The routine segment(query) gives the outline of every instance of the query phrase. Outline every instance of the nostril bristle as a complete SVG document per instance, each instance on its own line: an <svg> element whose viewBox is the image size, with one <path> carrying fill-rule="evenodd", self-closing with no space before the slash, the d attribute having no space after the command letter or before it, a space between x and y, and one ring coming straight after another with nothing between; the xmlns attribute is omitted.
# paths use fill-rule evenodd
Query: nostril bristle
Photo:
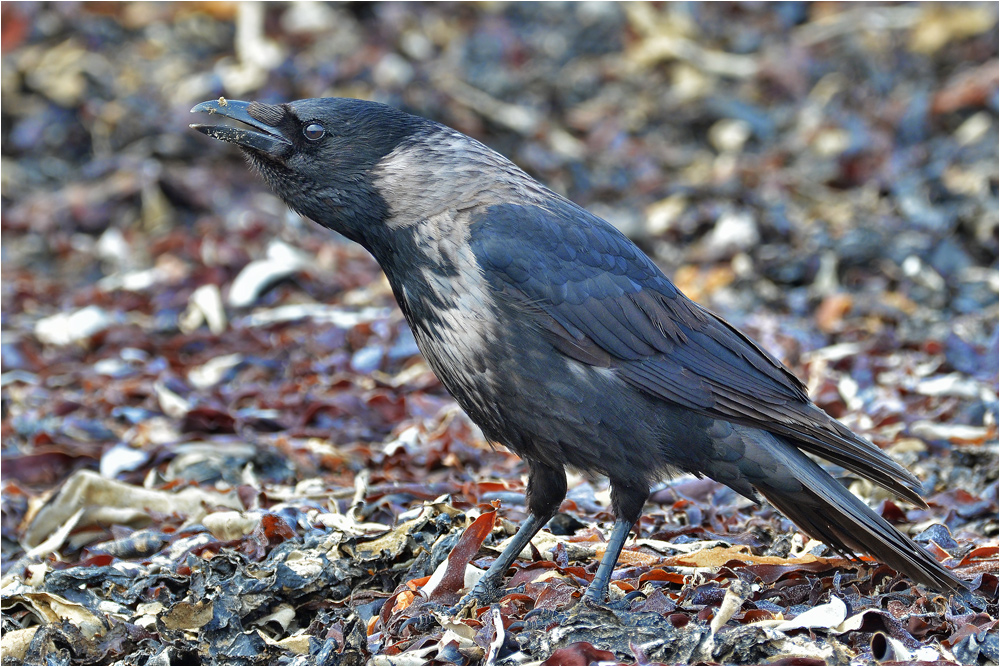
<svg viewBox="0 0 1000 667"><path fill-rule="evenodd" d="M274 105L266 104L254 101L247 108L247 113L252 117L261 122L271 126L276 126L281 122L285 115L285 108L280 105Z"/></svg>

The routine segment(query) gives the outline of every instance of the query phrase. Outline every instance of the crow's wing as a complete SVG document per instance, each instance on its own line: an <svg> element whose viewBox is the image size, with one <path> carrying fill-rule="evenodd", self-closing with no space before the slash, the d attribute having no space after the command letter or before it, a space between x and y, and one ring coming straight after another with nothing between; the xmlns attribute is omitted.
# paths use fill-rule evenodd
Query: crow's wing
<svg viewBox="0 0 1000 667"><path fill-rule="evenodd" d="M786 368L732 326L683 296L643 252L610 224L567 201L558 200L548 206L496 205L474 215L468 232L472 250L491 286L535 321L557 349L568 356L590 365L610 367L627 383L651 395L713 417L785 435L802 448L851 470L922 506L918 481L879 449L827 415L810 401L802 383Z"/></svg>

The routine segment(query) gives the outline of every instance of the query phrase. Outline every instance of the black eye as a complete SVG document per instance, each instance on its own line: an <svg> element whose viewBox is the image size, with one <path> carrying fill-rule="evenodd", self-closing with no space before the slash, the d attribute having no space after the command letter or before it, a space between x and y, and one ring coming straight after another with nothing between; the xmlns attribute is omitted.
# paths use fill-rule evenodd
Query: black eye
<svg viewBox="0 0 1000 667"><path fill-rule="evenodd" d="M325 136L325 128L321 125L317 123L311 123L303 129L303 134L309 141L316 141Z"/></svg>

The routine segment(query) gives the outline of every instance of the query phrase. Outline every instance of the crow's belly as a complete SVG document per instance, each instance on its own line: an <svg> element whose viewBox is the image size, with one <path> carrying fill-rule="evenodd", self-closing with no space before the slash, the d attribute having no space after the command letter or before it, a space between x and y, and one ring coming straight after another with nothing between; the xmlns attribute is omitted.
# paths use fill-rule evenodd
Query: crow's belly
<svg viewBox="0 0 1000 667"><path fill-rule="evenodd" d="M484 327L481 319L470 320L453 313L440 319L433 328L414 327L417 343L428 362L453 397L490 440L504 445L523 458L536 460L558 469L566 465L588 472L604 474L613 479L651 482L672 469L697 470L712 449L710 433L717 422L681 407L647 395L625 383L611 369L589 366L560 354L534 327L508 320L500 327Z"/></svg>

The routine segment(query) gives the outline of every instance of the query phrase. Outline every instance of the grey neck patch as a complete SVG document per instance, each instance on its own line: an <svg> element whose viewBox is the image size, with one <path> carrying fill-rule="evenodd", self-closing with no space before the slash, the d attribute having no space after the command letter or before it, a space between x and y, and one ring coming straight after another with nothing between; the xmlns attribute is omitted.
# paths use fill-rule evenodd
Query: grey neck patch
<svg viewBox="0 0 1000 667"><path fill-rule="evenodd" d="M557 197L505 158L482 144L458 132L442 126L434 132L418 136L412 141L405 141L378 163L372 171L373 183L389 205L389 218L385 224L391 228L409 227L441 215L455 216L462 211L503 203L534 203Z"/></svg>

